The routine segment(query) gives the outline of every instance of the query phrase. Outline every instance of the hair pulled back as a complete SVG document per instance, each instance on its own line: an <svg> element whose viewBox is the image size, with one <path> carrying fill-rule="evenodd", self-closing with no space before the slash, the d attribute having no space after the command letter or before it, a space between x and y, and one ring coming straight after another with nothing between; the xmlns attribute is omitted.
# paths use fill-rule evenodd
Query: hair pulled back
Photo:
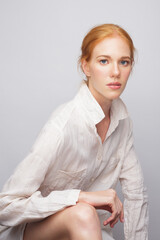
<svg viewBox="0 0 160 240"><path fill-rule="evenodd" d="M134 56L135 48L132 40L130 36L124 29L117 25L113 24L104 24L95 27L90 30L84 38L82 43L81 50L81 55L79 59L79 63L81 67L81 64L82 60L86 60L88 62L90 61L93 50L96 45L100 42L106 38L112 37L117 35L121 37L125 40L129 47L130 51L130 56L133 62L134 60Z"/></svg>

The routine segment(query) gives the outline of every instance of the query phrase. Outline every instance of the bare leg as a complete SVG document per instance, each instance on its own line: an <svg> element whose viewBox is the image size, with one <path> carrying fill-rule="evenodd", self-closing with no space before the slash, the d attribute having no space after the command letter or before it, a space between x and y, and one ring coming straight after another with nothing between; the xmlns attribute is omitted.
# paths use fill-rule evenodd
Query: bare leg
<svg viewBox="0 0 160 240"><path fill-rule="evenodd" d="M33 223L29 223L26 228L24 235L24 240L80 240L102 240L102 238L99 219L96 211L95 208L88 204L84 203L79 203L75 206L69 207L43 220L39 222Z"/></svg>

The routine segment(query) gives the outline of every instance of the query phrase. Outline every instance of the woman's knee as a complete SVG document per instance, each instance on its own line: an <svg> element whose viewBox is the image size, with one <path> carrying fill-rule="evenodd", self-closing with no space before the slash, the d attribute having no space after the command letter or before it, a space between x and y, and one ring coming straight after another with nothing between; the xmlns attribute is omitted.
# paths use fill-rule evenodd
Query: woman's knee
<svg viewBox="0 0 160 240"><path fill-rule="evenodd" d="M89 226L92 227L92 226L96 227L96 224L98 228L99 226L99 219L95 208L92 206L86 203L79 203L75 206L70 208L70 211L69 216L68 216L71 221L73 220L76 225L77 223L79 227L85 227Z"/></svg>
<svg viewBox="0 0 160 240"><path fill-rule="evenodd" d="M95 208L92 206L86 203L78 203L77 205L68 209L69 211L67 224L67 228L69 233L70 239L102 239L101 234L100 222ZM78 233L78 237L77 235Z"/></svg>

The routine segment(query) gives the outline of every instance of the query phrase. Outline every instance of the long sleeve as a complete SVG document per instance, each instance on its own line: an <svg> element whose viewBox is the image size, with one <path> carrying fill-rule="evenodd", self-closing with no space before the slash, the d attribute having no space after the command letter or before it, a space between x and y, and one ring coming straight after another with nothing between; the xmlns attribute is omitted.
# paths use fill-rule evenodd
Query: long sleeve
<svg viewBox="0 0 160 240"><path fill-rule="evenodd" d="M54 161L55 163L61 150L61 147L63 140L61 132L52 122L48 122L42 130L33 147L31 151L27 157L21 162L14 173L7 182L4 187L0 196L0 224L6 226L14 226L24 222L32 221L44 218L68 206L76 204L80 190L72 189L73 190L52 191L49 195L44 197L39 190L40 186L44 180L47 172L50 167L51 163L54 167Z"/></svg>
<svg viewBox="0 0 160 240"><path fill-rule="evenodd" d="M140 164L136 156L133 144L132 126L129 134L127 144L125 157L122 170L120 176L120 181L122 186L122 190L124 195L124 214L125 218L124 229L125 240L147 240L148 238L148 199L146 189L144 186L144 182L143 175L142 173Z"/></svg>

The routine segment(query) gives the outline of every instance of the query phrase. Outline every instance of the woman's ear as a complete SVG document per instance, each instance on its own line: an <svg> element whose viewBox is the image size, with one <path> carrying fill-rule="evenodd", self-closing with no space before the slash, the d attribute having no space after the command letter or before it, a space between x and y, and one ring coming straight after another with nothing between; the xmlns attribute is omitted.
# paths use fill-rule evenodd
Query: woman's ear
<svg viewBox="0 0 160 240"><path fill-rule="evenodd" d="M90 77L90 70L89 63L84 59L82 59L81 63L82 69L83 71L86 76L86 77Z"/></svg>

